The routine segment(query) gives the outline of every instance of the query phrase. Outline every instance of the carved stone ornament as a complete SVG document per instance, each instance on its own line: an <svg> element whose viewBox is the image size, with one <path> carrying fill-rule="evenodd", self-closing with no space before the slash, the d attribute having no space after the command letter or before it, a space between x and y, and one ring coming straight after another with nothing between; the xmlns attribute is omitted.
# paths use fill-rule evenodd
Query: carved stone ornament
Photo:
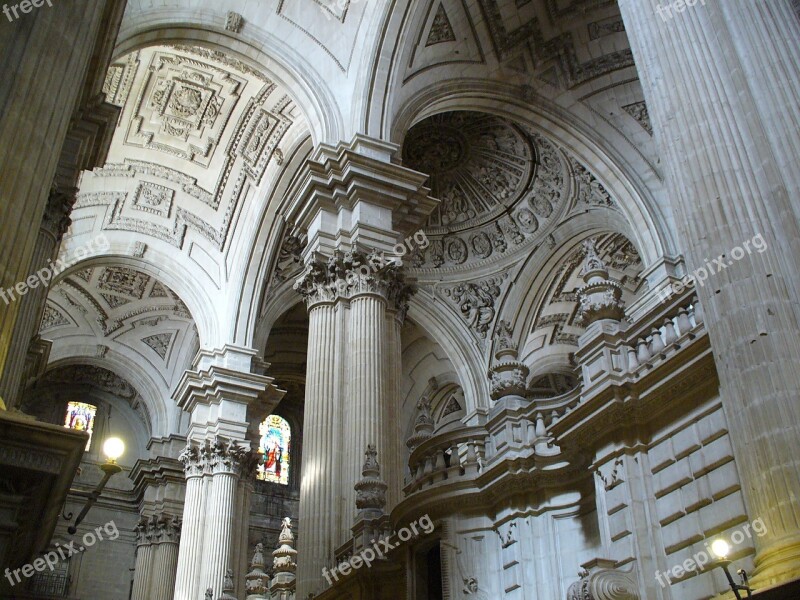
<svg viewBox="0 0 800 600"><path fill-rule="evenodd" d="M512 340L513 330L510 324L506 321L501 320L498 324L495 334L495 363L491 368L488 374L491 386L490 395L492 399L496 401L506 397L524 397L526 393L529 368L517 360L518 353L516 344Z"/></svg>
<svg viewBox="0 0 800 600"><path fill-rule="evenodd" d="M396 263L386 260L384 256L376 252L366 253L359 251L349 251L345 253L337 251L324 263L320 260L311 261L295 284L294 289L304 296L309 307L320 302L333 302L339 299L349 299L362 294L378 295L386 299L390 307L397 310L403 317L407 309L409 300L415 291L412 285L408 284L401 269Z"/></svg>
<svg viewBox="0 0 800 600"><path fill-rule="evenodd" d="M296 560L297 552L294 548L294 536L292 532L292 525L290 517L284 517L282 527L278 541L278 547L272 552L273 560L273 569L275 577L280 579L281 574L291 574L292 580L297 567Z"/></svg>
<svg viewBox="0 0 800 600"><path fill-rule="evenodd" d="M639 600L640 598L635 578L630 572L625 572L612 568L614 561L602 560L597 559L594 566L583 575L579 581L571 585L567 594L567 600Z"/></svg>
<svg viewBox="0 0 800 600"><path fill-rule="evenodd" d="M586 326L598 320L607 319L621 321L625 316L624 303L621 299L622 293L622 288L619 283L610 280L608 270L598 254L596 246L596 240L590 239L585 241L583 245L585 253L584 265L580 273L586 284L577 290L580 301L576 323Z"/></svg>
<svg viewBox="0 0 800 600"><path fill-rule="evenodd" d="M362 479L357 482L354 487L357 493L356 498L356 505L359 510L371 513L382 514L386 504L386 491L388 486L380 477L380 467L377 461L377 452L375 446L370 443L365 453L365 461L362 470Z"/></svg>
<svg viewBox="0 0 800 600"><path fill-rule="evenodd" d="M432 436L434 429L434 421L431 415L431 400L427 397L422 397L417 405L418 414L415 421L414 434L408 439L406 443L411 452L423 442Z"/></svg>
<svg viewBox="0 0 800 600"><path fill-rule="evenodd" d="M269 584L269 577L265 571L265 560L263 550L263 544L258 543L255 547L248 574L246 576L246 591L248 600L254 600L266 598L265 594L268 592Z"/></svg>
<svg viewBox="0 0 800 600"><path fill-rule="evenodd" d="M212 474L227 473L242 477L250 477L254 471L257 459L252 452L225 438L218 437L211 440L207 440L202 447L190 442L180 455L178 460L183 464L185 473L187 478L200 476L206 473Z"/></svg>
<svg viewBox="0 0 800 600"><path fill-rule="evenodd" d="M235 595L235 588L233 578L233 569L227 568L225 576L223 582L223 589L222 593L217 600L238 600Z"/></svg>

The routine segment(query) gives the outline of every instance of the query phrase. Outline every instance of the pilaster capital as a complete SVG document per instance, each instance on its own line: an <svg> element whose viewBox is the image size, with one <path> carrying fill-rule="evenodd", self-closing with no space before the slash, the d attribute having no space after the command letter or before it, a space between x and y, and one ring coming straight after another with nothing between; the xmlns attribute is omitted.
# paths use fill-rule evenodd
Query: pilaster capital
<svg viewBox="0 0 800 600"><path fill-rule="evenodd" d="M184 465L187 478L207 475L228 474L247 479L254 476L258 463L257 453L251 450L240 442L217 436L206 440L202 445L190 442L182 454L180 460Z"/></svg>
<svg viewBox="0 0 800 600"><path fill-rule="evenodd" d="M58 186L54 184L51 188L42 221L41 228L53 236L57 241L61 239L69 227L71 223L70 215L78 192L77 188L73 187Z"/></svg>

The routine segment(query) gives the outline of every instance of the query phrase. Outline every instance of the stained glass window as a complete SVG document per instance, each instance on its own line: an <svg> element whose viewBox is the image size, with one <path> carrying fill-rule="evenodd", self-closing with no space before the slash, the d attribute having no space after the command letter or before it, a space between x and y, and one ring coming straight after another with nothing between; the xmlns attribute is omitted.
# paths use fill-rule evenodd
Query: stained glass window
<svg viewBox="0 0 800 600"><path fill-rule="evenodd" d="M260 425L260 442L259 451L261 455L261 459L258 469L257 477L259 480L288 485L290 466L291 430L286 420L276 415L271 415Z"/></svg>
<svg viewBox="0 0 800 600"><path fill-rule="evenodd" d="M92 405L80 402L69 402L65 419L65 427L88 432L90 436L85 449L87 452L90 448L91 440L97 407Z"/></svg>

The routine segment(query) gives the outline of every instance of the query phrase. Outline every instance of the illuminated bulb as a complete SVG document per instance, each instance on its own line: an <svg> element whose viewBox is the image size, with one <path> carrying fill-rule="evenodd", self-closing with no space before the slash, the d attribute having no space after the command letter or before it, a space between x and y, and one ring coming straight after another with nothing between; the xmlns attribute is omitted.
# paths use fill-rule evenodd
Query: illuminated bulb
<svg viewBox="0 0 800 600"><path fill-rule="evenodd" d="M712 552L719 558L723 559L727 557L730 551L730 547L728 543L722 539L717 539L712 543L711 548Z"/></svg>
<svg viewBox="0 0 800 600"><path fill-rule="evenodd" d="M125 450L125 443L119 438L115 437L111 437L104 442L103 449L104 453L110 461L114 462L121 457Z"/></svg>

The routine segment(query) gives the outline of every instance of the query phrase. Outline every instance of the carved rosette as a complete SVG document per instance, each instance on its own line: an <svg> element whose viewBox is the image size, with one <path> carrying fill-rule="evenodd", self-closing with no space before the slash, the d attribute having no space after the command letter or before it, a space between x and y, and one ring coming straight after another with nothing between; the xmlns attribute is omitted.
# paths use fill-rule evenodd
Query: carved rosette
<svg viewBox="0 0 800 600"><path fill-rule="evenodd" d="M356 505L360 512L360 516L369 514L382 515L386 504L386 491L388 486L380 477L380 467L377 461L377 452L374 444L369 444L365 454L365 461L362 470L362 479L357 482L354 487L357 493L356 500Z"/></svg>
<svg viewBox="0 0 800 600"><path fill-rule="evenodd" d="M247 600L260 600L266 598L265 594L268 592L269 584L269 577L265 571L265 560L263 550L263 544L258 543L255 548L249 571L246 577L246 584Z"/></svg>
<svg viewBox="0 0 800 600"><path fill-rule="evenodd" d="M495 334L495 358L497 362L493 365L488 374L491 388L490 393L491 398L496 401L502 398L513 396L518 397L524 397L526 393L529 370L527 366L517 360L518 353L517 346L512 339L512 327L507 321L501 320L498 324Z"/></svg>
<svg viewBox="0 0 800 600"><path fill-rule="evenodd" d="M366 253L359 251L350 251L344 253L338 251L324 263L320 260L314 260L308 264L293 288L304 297L309 308L319 303L334 302L340 299L351 299L360 295L377 295L386 300L389 308L397 310L402 318L408 309L408 302L415 291L413 286L407 282L400 266L376 252Z"/></svg>
<svg viewBox="0 0 800 600"><path fill-rule="evenodd" d="M584 575L581 580L571 585L567 594L567 600L640 600L636 582L632 574L609 568L596 568ZM613 564L613 561L598 561L599 565Z"/></svg>
<svg viewBox="0 0 800 600"><path fill-rule="evenodd" d="M622 290L620 284L609 279L608 269L597 253L596 240L591 239L584 242L585 257L583 267L580 273L586 284L577 290L580 301L576 323L585 326L602 319L623 320L625 313L624 309L625 303L621 300Z"/></svg>

